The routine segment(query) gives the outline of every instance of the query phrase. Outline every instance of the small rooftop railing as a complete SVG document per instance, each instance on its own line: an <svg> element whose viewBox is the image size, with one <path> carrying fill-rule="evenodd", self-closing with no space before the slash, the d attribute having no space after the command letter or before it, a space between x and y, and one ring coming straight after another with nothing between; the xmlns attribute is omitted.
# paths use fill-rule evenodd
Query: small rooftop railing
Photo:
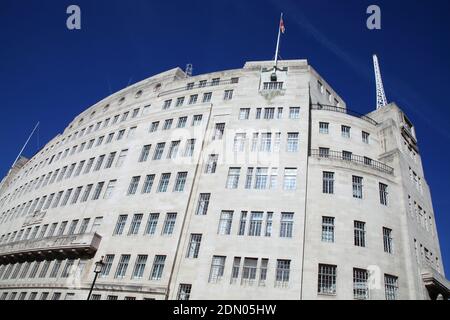
<svg viewBox="0 0 450 320"><path fill-rule="evenodd" d="M347 114L361 119L366 121L376 126L378 123L373 119L367 116L357 112L344 108L331 105L317 104L312 104L311 107L312 110L320 110L329 111Z"/></svg>
<svg viewBox="0 0 450 320"><path fill-rule="evenodd" d="M157 95L160 97L180 92L187 91L209 87L220 86L218 85L237 84L239 81L237 77L236 79L232 78L234 79L220 80L218 81L200 82L196 84L192 85L187 84L182 87L177 88L164 91L161 92Z"/></svg>
<svg viewBox="0 0 450 320"><path fill-rule="evenodd" d="M356 164L367 167L392 175L394 174L394 169L391 167L381 162L366 157L343 152L326 150L310 149L310 156L321 159L325 159L338 160Z"/></svg>

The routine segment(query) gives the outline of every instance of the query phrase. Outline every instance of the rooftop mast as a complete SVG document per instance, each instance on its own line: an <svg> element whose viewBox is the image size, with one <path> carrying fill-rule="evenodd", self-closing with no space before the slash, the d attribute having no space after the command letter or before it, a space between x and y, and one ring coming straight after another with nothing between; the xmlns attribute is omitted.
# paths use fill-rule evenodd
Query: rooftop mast
<svg viewBox="0 0 450 320"><path fill-rule="evenodd" d="M382 80L380 68L377 56L374 53L373 58L373 60L375 75L376 84L377 108L378 109L382 108L388 104L387 101L386 97Z"/></svg>

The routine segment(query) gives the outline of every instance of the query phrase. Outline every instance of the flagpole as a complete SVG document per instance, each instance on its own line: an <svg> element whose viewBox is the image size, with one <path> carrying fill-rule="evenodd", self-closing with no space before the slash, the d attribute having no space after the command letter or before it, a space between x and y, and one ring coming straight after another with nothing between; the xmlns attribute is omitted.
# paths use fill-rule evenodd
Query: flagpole
<svg viewBox="0 0 450 320"><path fill-rule="evenodd" d="M281 32L281 22L283 18L283 13L281 13L280 22L278 29L278 35L276 48L275 57L275 69L277 69L278 57L279 47Z"/></svg>

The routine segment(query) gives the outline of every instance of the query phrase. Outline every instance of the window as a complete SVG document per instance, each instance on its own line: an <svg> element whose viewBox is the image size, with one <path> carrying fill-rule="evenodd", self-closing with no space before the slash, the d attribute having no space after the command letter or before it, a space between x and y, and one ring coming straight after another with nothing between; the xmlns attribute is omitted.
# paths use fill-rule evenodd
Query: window
<svg viewBox="0 0 450 320"><path fill-rule="evenodd" d="M73 220L71 223L71 224L68 231L68 235L73 235L75 232L75 230L78 224L79 220Z"/></svg>
<svg viewBox="0 0 450 320"><path fill-rule="evenodd" d="M216 78L212 79L211 85L214 86L215 86L219 85L220 81L220 78Z"/></svg>
<svg viewBox="0 0 450 320"><path fill-rule="evenodd" d="M269 108L265 108L264 111L264 119L268 120L273 119L274 119L275 112L275 108L271 108L273 107Z"/></svg>
<svg viewBox="0 0 450 320"><path fill-rule="evenodd" d="M159 213L151 213L149 216L144 234L149 235L153 235L155 234L159 218Z"/></svg>
<svg viewBox="0 0 450 320"><path fill-rule="evenodd" d="M104 185L104 182L99 182L96 187L93 194L92 200L98 200L99 198Z"/></svg>
<svg viewBox="0 0 450 320"><path fill-rule="evenodd" d="M226 188L229 189L237 189L238 187L239 180L240 174L240 169L242 168L230 168L229 171L226 184Z"/></svg>
<svg viewBox="0 0 450 320"><path fill-rule="evenodd" d="M292 213L281 213L280 232L280 237L287 238L292 238L293 230L293 220L294 214Z"/></svg>
<svg viewBox="0 0 450 320"><path fill-rule="evenodd" d="M385 296L386 300L397 300L398 296L398 277L386 274L384 275L385 287Z"/></svg>
<svg viewBox="0 0 450 320"><path fill-rule="evenodd" d="M124 162L126 157L128 153L128 149L125 149L121 151L119 155L118 159L116 163L116 167L119 168L121 167Z"/></svg>
<svg viewBox="0 0 450 320"><path fill-rule="evenodd" d="M319 147L319 157L321 157L328 158L329 157L330 149L328 148Z"/></svg>
<svg viewBox="0 0 450 320"><path fill-rule="evenodd" d="M333 265L331 265L319 264L318 281L318 293L320 294L331 295L335 295L336 293L336 279L337 273L336 275L337 266Z"/></svg>
<svg viewBox="0 0 450 320"><path fill-rule="evenodd" d="M254 117L258 120L261 119L262 108L257 108L256 111L256 117Z"/></svg>
<svg viewBox="0 0 450 320"><path fill-rule="evenodd" d="M333 194L334 192L334 173L332 172L323 172L323 193L326 194Z"/></svg>
<svg viewBox="0 0 450 320"><path fill-rule="evenodd" d="M124 138L125 133L125 129L121 130L118 132L118 134L116 140L118 141L122 140L123 136Z"/></svg>
<svg viewBox="0 0 450 320"><path fill-rule="evenodd" d="M393 253L393 242L392 233L392 229L391 229L384 227L383 228L383 236L384 252L389 253Z"/></svg>
<svg viewBox="0 0 450 320"><path fill-rule="evenodd" d="M177 214L175 213L167 213L163 228L162 234L165 235L169 235L173 234L174 229L176 221Z"/></svg>
<svg viewBox="0 0 450 320"><path fill-rule="evenodd" d="M365 222L358 221L354 221L354 242L355 246L365 247L366 246L365 239Z"/></svg>
<svg viewBox="0 0 450 320"><path fill-rule="evenodd" d="M126 215L120 215L116 224L116 226L114 230L113 235L121 235L123 232L127 219L128 216Z"/></svg>
<svg viewBox="0 0 450 320"><path fill-rule="evenodd" d="M363 179L362 177L354 176L352 176L353 190L353 197L355 198L362 199L363 197L363 190L362 192L363 185L362 183Z"/></svg>
<svg viewBox="0 0 450 320"><path fill-rule="evenodd" d="M192 90L194 87L195 83L193 81L192 83L188 83L186 87L186 90Z"/></svg>
<svg viewBox="0 0 450 320"><path fill-rule="evenodd" d="M346 161L351 161L352 159L352 152L346 151L342 151L342 159Z"/></svg>
<svg viewBox="0 0 450 320"><path fill-rule="evenodd" d="M224 269L226 257L222 256L213 256L211 266L209 278L209 282L211 283L215 283L219 282L222 278L224 273Z"/></svg>
<svg viewBox="0 0 450 320"><path fill-rule="evenodd" d="M197 126L201 124L202 120L202 115L194 115L192 122L192 126Z"/></svg>
<svg viewBox="0 0 450 320"><path fill-rule="evenodd" d="M124 254L126 255L121 255L116 271L115 276L115 278L123 278L125 277L128 266L130 259L130 255L128 254Z"/></svg>
<svg viewBox="0 0 450 320"><path fill-rule="evenodd" d="M66 191L65 195L61 204L61 206L65 206L67 203L73 190L74 189L70 189Z"/></svg>
<svg viewBox="0 0 450 320"><path fill-rule="evenodd" d="M112 300L113 301L118 300L118 296L114 295L108 295L106 300Z"/></svg>
<svg viewBox="0 0 450 320"><path fill-rule="evenodd" d="M168 187L169 182L171 174L169 173L163 173L161 176L157 191L159 193L166 192Z"/></svg>
<svg viewBox="0 0 450 320"><path fill-rule="evenodd" d="M153 122L150 127L149 132L152 133L157 131L159 125L159 121L155 121L157 122Z"/></svg>
<svg viewBox="0 0 450 320"><path fill-rule="evenodd" d="M52 278L57 278L59 270L61 266L62 262L62 260L55 260L52 270L49 277Z"/></svg>
<svg viewBox="0 0 450 320"><path fill-rule="evenodd" d="M205 173L208 174L214 174L216 170L217 167L218 155L214 154L210 154L212 155L209 155L205 170Z"/></svg>
<svg viewBox="0 0 450 320"><path fill-rule="evenodd" d="M239 120L247 120L249 119L250 109L251 108L241 108L239 114Z"/></svg>
<svg viewBox="0 0 450 320"><path fill-rule="evenodd" d="M180 284L177 296L178 301L179 300L190 300L191 286L192 288L191 284Z"/></svg>
<svg viewBox="0 0 450 320"><path fill-rule="evenodd" d="M322 242L328 242L333 243L334 241L334 222L335 218L333 217L324 217L326 216L322 217Z"/></svg>
<svg viewBox="0 0 450 320"><path fill-rule="evenodd" d="M262 133L261 136L261 142L260 146L259 151L264 152L271 152L272 145L272 134L270 133Z"/></svg>
<svg viewBox="0 0 450 320"><path fill-rule="evenodd" d="M246 284L252 285L255 281L256 280L257 268L258 259L254 258L245 258L242 273L242 282Z"/></svg>
<svg viewBox="0 0 450 320"><path fill-rule="evenodd" d="M206 215L208 210L209 203L211 194L209 193L201 193L199 197L198 203L196 211L196 215Z"/></svg>
<svg viewBox="0 0 450 320"><path fill-rule="evenodd" d="M225 101L232 100L233 96L233 90L225 90L224 95L224 99Z"/></svg>
<svg viewBox="0 0 450 320"><path fill-rule="evenodd" d="M251 167L247 169L246 179L245 184L245 189L251 189L252 184L253 172L254 168L251 168Z"/></svg>
<svg viewBox="0 0 450 320"><path fill-rule="evenodd" d="M342 125L341 128L341 133L342 137L346 138L350 138L350 134L351 128L348 126Z"/></svg>
<svg viewBox="0 0 450 320"><path fill-rule="evenodd" d="M267 184L268 168L258 168L256 169L255 184L255 189L259 189L260 190L265 189L267 188Z"/></svg>
<svg viewBox="0 0 450 320"><path fill-rule="evenodd" d="M265 233L265 237L271 237L272 233L273 217L273 212L267 212L266 218Z"/></svg>
<svg viewBox="0 0 450 320"><path fill-rule="evenodd" d="M387 206L388 204L388 193L387 191L388 187L386 184L380 183L379 184L379 190L380 200L380 204Z"/></svg>
<svg viewBox="0 0 450 320"><path fill-rule="evenodd" d="M90 221L90 218L84 218L82 222L79 230L79 234L84 234L86 232L88 225Z"/></svg>
<svg viewBox="0 0 450 320"><path fill-rule="evenodd" d="M96 301L101 300L101 295L99 294L92 294L91 297L90 301L91 300Z"/></svg>
<svg viewBox="0 0 450 320"><path fill-rule="evenodd" d="M163 110L166 110L170 108L172 101L173 100L166 100L165 102L164 100L163 106Z"/></svg>
<svg viewBox="0 0 450 320"><path fill-rule="evenodd" d="M177 98L175 107L179 107L183 105L184 103L185 98L184 97L181 97Z"/></svg>
<svg viewBox="0 0 450 320"><path fill-rule="evenodd" d="M165 120L163 127L162 131L163 130L167 130L171 129L172 123L173 123L173 119L169 119Z"/></svg>
<svg viewBox="0 0 450 320"><path fill-rule="evenodd" d="M111 168L116 155L116 152L113 152L109 154L107 161L105 165L105 169L107 169Z"/></svg>
<svg viewBox="0 0 450 320"><path fill-rule="evenodd" d="M274 81L270 82L264 82L263 85L263 90L282 90L283 88L283 82L279 82Z"/></svg>
<svg viewBox="0 0 450 320"><path fill-rule="evenodd" d="M207 86L207 80L201 80L199 83L199 88L202 88Z"/></svg>
<svg viewBox="0 0 450 320"><path fill-rule="evenodd" d="M152 270L151 275L151 280L160 280L162 277L163 272L165 264L166 256L164 255L156 255L154 261Z"/></svg>
<svg viewBox="0 0 450 320"><path fill-rule="evenodd" d="M261 236L262 225L263 217L263 212L251 212L250 219L248 235L251 236Z"/></svg>
<svg viewBox="0 0 450 320"><path fill-rule="evenodd" d="M127 195L134 195L136 193L140 180L141 177L139 176L134 176L136 177L132 177L127 193Z"/></svg>
<svg viewBox="0 0 450 320"><path fill-rule="evenodd" d="M236 152L243 152L245 148L246 133L236 133L234 140L233 151Z"/></svg>
<svg viewBox="0 0 450 320"><path fill-rule="evenodd" d="M269 189L271 189L272 190L277 188L278 182L277 184L278 176L278 168L271 168L270 177L269 185Z"/></svg>
<svg viewBox="0 0 450 320"><path fill-rule="evenodd" d="M231 231L232 220L233 216L233 211L222 211L220 215L220 217L218 229L218 234L221 235L230 235Z"/></svg>
<svg viewBox="0 0 450 320"><path fill-rule="evenodd" d="M68 278L72 270L74 264L74 260L72 259L68 259L63 270L61 274L61 278Z"/></svg>
<svg viewBox="0 0 450 320"><path fill-rule="evenodd" d="M210 102L212 97L212 93L210 92L206 93L204 93L202 102L205 103Z"/></svg>
<svg viewBox="0 0 450 320"><path fill-rule="evenodd" d="M362 142L368 144L369 144L369 138L370 134L366 132L362 131Z"/></svg>
<svg viewBox="0 0 450 320"><path fill-rule="evenodd" d="M187 258L198 258L199 251L201 242L202 236L201 234L191 234L190 237L190 239L188 247Z"/></svg>
<svg viewBox="0 0 450 320"><path fill-rule="evenodd" d="M223 136L225 127L225 123L219 123L215 125L215 129L213 137L212 141L213 140L221 140Z"/></svg>
<svg viewBox="0 0 450 320"><path fill-rule="evenodd" d="M186 126L187 121L187 117L185 116L186 117L181 117L178 119L177 128L185 128Z"/></svg>
<svg viewBox="0 0 450 320"><path fill-rule="evenodd" d="M277 260L276 279L276 286L279 286L284 287L288 284L290 276L290 265L291 261L289 260Z"/></svg>
<svg viewBox="0 0 450 320"><path fill-rule="evenodd" d="M231 278L231 284L236 283L239 277L240 266L241 262L241 258L239 257L235 257L233 262Z"/></svg>
<svg viewBox="0 0 450 320"><path fill-rule="evenodd" d="M353 291L354 299L365 300L369 299L368 280L368 271L363 269L354 268L353 271Z"/></svg>
<svg viewBox="0 0 450 320"><path fill-rule="evenodd" d="M191 157L193 154L195 146L195 139L188 139L186 143L184 153L184 157Z"/></svg>
<svg viewBox="0 0 450 320"><path fill-rule="evenodd" d="M91 184L87 186L86 187L84 193L82 197L81 202L85 202L87 201L91 191L93 187L93 185Z"/></svg>
<svg viewBox="0 0 450 320"><path fill-rule="evenodd" d="M153 156L153 160L160 160L164 151L165 145L165 143L158 143L157 145Z"/></svg>
<svg viewBox="0 0 450 320"><path fill-rule="evenodd" d="M289 118L292 119L299 119L300 117L300 108L298 107L291 107L290 109Z"/></svg>
<svg viewBox="0 0 450 320"><path fill-rule="evenodd" d="M154 174L150 174L152 175L147 175L142 189L142 193L150 193L151 191L155 176Z"/></svg>
<svg viewBox="0 0 450 320"><path fill-rule="evenodd" d="M132 276L133 279L141 279L143 276L148 256L146 255L138 255L136 259L136 260Z"/></svg>
<svg viewBox="0 0 450 320"><path fill-rule="evenodd" d="M146 145L144 146L143 146L138 162L143 162L147 161L151 148L151 145Z"/></svg>
<svg viewBox="0 0 450 320"><path fill-rule="evenodd" d="M101 167L105 157L105 155L101 155L98 159L94 169L94 173L96 171L99 171Z"/></svg>
<svg viewBox="0 0 450 320"><path fill-rule="evenodd" d="M286 168L284 174L284 190L296 190L297 170L296 168Z"/></svg>
<svg viewBox="0 0 450 320"><path fill-rule="evenodd" d="M178 172L177 175L174 188L174 192L183 192L184 190L185 185L187 176L187 172Z"/></svg>
<svg viewBox="0 0 450 320"><path fill-rule="evenodd" d="M241 214L239 225L238 235L245 235L246 226L247 218L247 211L242 211Z"/></svg>
<svg viewBox="0 0 450 320"><path fill-rule="evenodd" d="M288 133L287 148L287 152L298 152L299 140L299 133Z"/></svg>
<svg viewBox="0 0 450 320"><path fill-rule="evenodd" d="M137 117L139 113L140 109L138 108L137 108L133 110L132 117L133 119Z"/></svg>
<svg viewBox="0 0 450 320"><path fill-rule="evenodd" d="M142 222L143 214L134 214L133 218L131 222L129 230L128 235L136 235L138 234L141 223Z"/></svg>
<svg viewBox="0 0 450 320"><path fill-rule="evenodd" d="M196 95L192 95L189 97L189 101L188 104L191 105L197 103L198 98L198 94L194 94Z"/></svg>
<svg viewBox="0 0 450 320"><path fill-rule="evenodd" d="M133 127L129 129L127 136L128 139L130 139L134 137L137 127Z"/></svg>

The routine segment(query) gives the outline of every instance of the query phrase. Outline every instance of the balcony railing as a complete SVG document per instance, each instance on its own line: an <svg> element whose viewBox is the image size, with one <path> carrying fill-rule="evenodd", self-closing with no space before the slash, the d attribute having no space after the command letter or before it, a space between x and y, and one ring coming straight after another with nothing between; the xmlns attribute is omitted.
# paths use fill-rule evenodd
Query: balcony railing
<svg viewBox="0 0 450 320"><path fill-rule="evenodd" d="M347 154L344 152L333 151L312 149L310 152L310 156L315 157L321 159L326 159L339 160L344 161L349 163L353 163L367 167L392 175L394 174L394 169L391 167L385 164L375 160L373 160L367 157L351 154Z"/></svg>
<svg viewBox="0 0 450 320"><path fill-rule="evenodd" d="M185 85L185 86L169 90L160 92L158 95L160 97L180 92L193 90L196 89L202 88L220 86L218 85L237 84L238 82L239 81L232 79L226 79L228 80L212 81L204 83L199 83L191 86Z"/></svg>
<svg viewBox="0 0 450 320"><path fill-rule="evenodd" d="M331 105L318 104L314 104L310 106L312 110L320 110L336 112L347 114L361 119L366 121L376 126L378 124L376 121L369 117L360 113L344 108L339 107Z"/></svg>
<svg viewBox="0 0 450 320"><path fill-rule="evenodd" d="M46 258L69 257L89 257L94 255L98 248L102 237L96 233L86 233L84 234L79 234L59 236L49 237L38 239L19 241L0 245L0 264L7 263L29 261Z"/></svg>

